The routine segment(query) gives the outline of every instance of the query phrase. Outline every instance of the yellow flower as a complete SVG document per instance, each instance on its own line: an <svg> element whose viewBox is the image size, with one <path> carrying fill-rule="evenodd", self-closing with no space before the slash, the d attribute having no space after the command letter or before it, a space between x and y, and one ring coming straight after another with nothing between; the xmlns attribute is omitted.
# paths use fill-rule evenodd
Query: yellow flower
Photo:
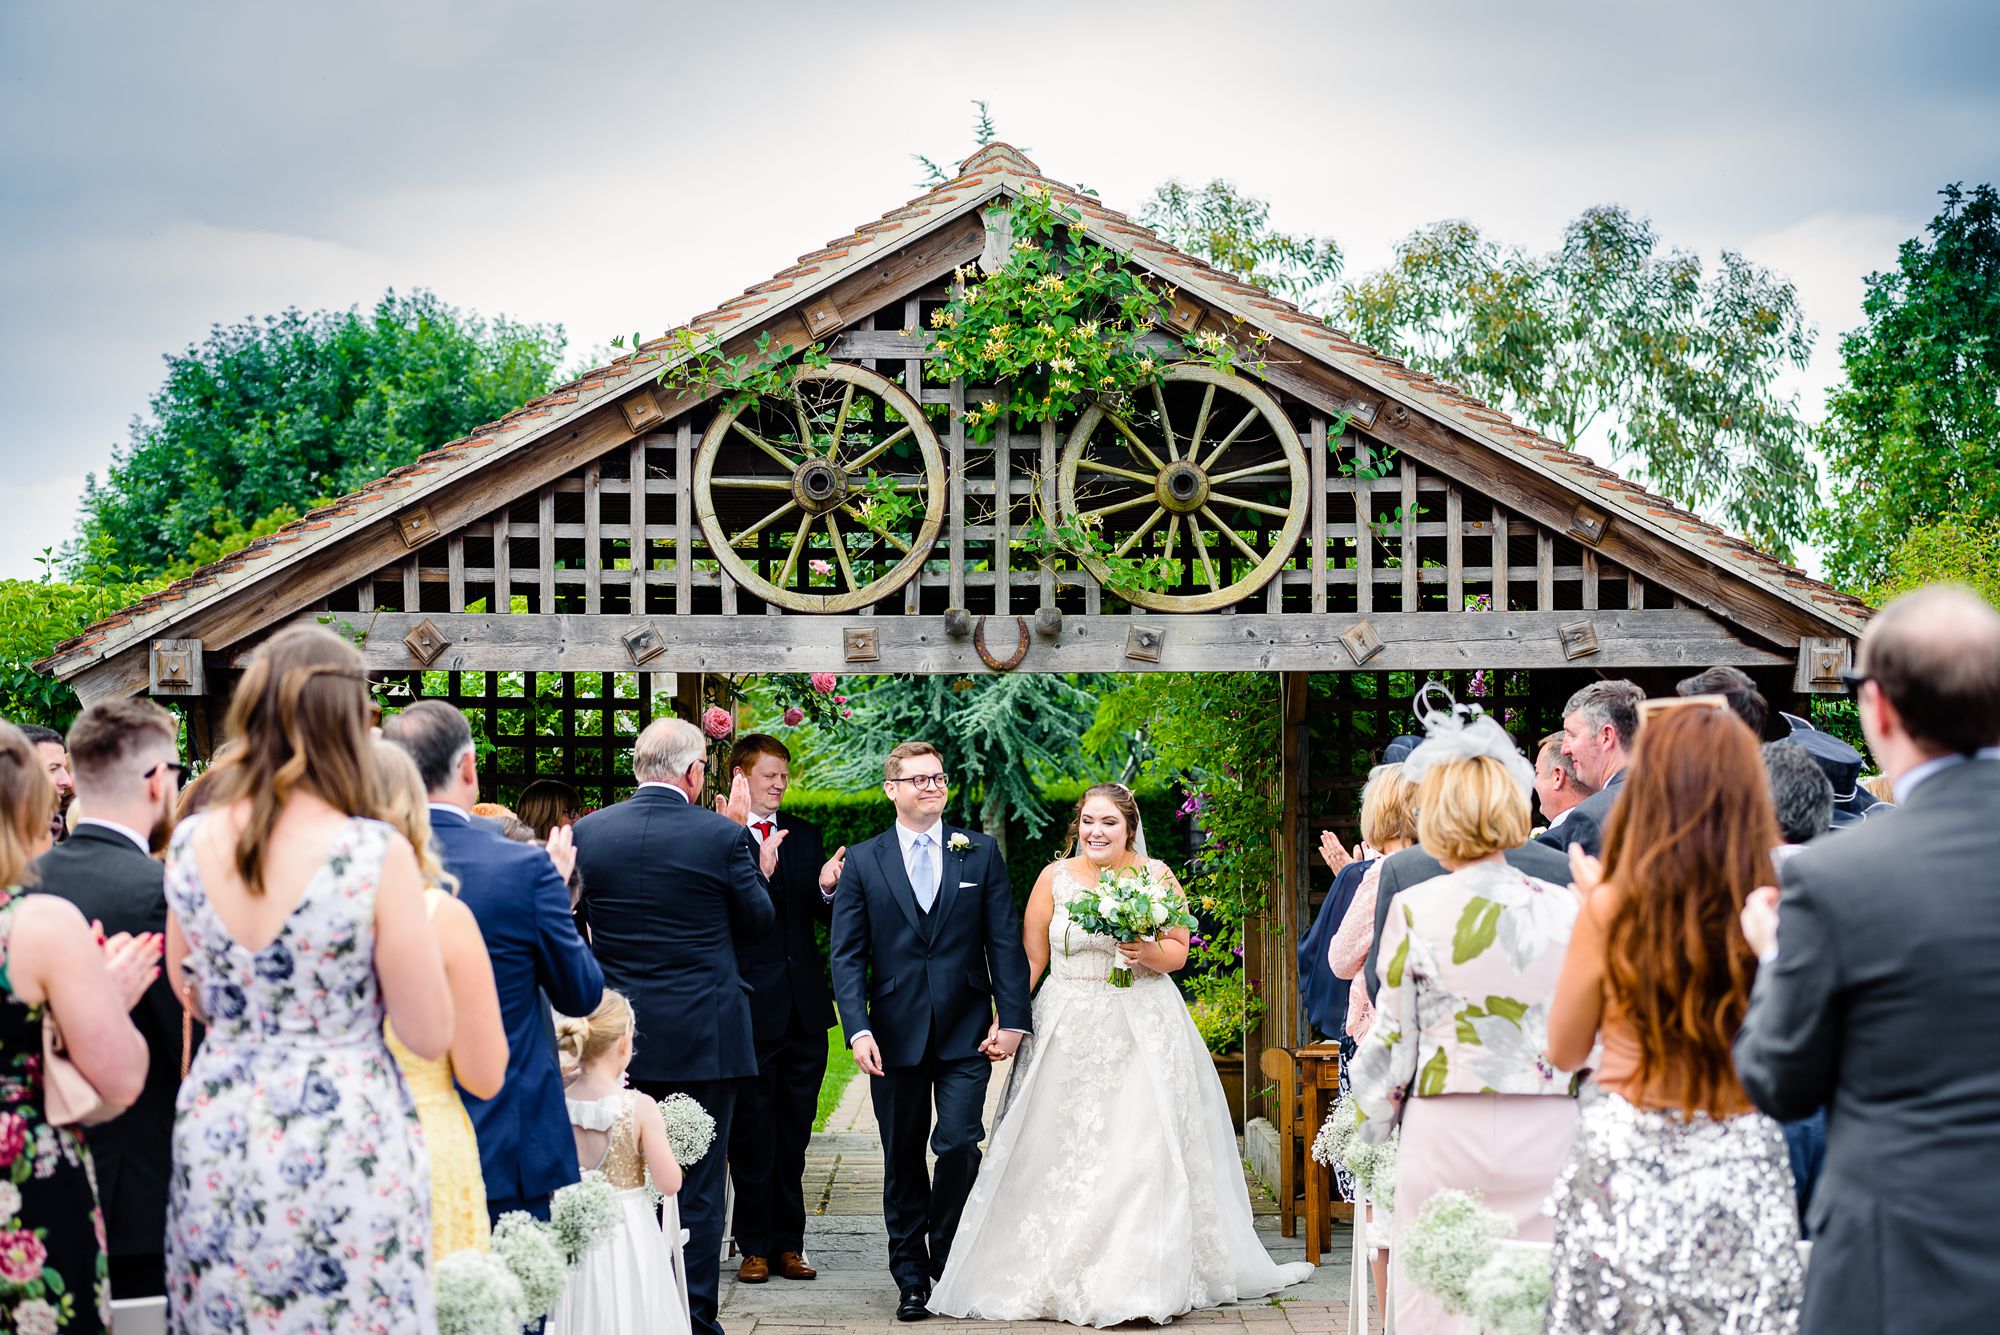
<svg viewBox="0 0 2000 1335"><path fill-rule="evenodd" d="M1033 240L1026 239L1015 242L1014 249L1018 251L1029 252L1036 252L1039 248Z"/></svg>
<svg viewBox="0 0 2000 1335"><path fill-rule="evenodd" d="M1075 368L1075 362L1070 358L1065 356L1053 358L1050 364L1053 369L1062 372L1072 372Z"/></svg>
<svg viewBox="0 0 2000 1335"><path fill-rule="evenodd" d="M988 414L997 415L999 411L997 404L991 399L982 402L981 406L981 410Z"/></svg>
<svg viewBox="0 0 2000 1335"><path fill-rule="evenodd" d="M1107 374L1099 378L1099 383L1101 387L1110 388L1115 384L1115 378L1111 375Z"/></svg>
<svg viewBox="0 0 2000 1335"><path fill-rule="evenodd" d="M1047 335L1053 334L1056 332L1053 325L1046 321L1042 321L1037 326L1037 332Z"/></svg>
<svg viewBox="0 0 2000 1335"><path fill-rule="evenodd" d="M1140 359L1139 366L1140 371L1144 374L1149 375L1154 372L1156 365L1153 358L1149 356L1145 356Z"/></svg>
<svg viewBox="0 0 2000 1335"><path fill-rule="evenodd" d="M1098 332L1098 323L1094 321L1085 321L1078 325L1075 332L1080 336L1087 339L1095 339Z"/></svg>

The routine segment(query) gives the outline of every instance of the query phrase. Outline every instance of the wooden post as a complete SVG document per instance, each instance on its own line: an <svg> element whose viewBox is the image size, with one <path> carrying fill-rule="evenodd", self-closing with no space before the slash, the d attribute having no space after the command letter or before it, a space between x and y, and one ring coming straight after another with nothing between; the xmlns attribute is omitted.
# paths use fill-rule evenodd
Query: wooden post
<svg viewBox="0 0 2000 1335"><path fill-rule="evenodd" d="M1305 897L1305 799L1308 787L1305 748L1308 677L1303 671L1279 674L1279 708L1281 713L1280 760L1277 778L1283 805L1279 828L1273 833L1278 871L1263 913L1245 927L1245 965L1248 976L1260 979L1266 1015L1246 1041L1246 1071L1259 1069L1253 1054L1272 1046L1290 1048L1300 1043L1300 999L1296 946ZM1246 1116L1256 1114L1246 1106Z"/></svg>

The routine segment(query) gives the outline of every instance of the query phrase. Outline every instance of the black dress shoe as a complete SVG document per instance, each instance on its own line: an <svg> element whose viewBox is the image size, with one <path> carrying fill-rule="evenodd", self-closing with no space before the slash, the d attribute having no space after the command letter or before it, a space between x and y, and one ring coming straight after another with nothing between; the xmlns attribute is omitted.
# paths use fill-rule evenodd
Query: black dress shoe
<svg viewBox="0 0 2000 1335"><path fill-rule="evenodd" d="M896 1311L896 1316L899 1321L909 1322L927 1319L930 1314L927 1305L929 1293L924 1288L906 1288L901 1291L900 1301Z"/></svg>

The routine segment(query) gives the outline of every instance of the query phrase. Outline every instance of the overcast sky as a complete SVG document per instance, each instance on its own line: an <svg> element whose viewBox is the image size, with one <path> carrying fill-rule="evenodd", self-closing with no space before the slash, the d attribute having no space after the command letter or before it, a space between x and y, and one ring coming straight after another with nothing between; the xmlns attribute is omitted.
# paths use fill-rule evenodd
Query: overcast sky
<svg viewBox="0 0 2000 1335"><path fill-rule="evenodd" d="M971 98L989 99L1000 132L1054 177L1090 185L1114 206L1136 210L1161 180L1226 178L1273 203L1277 225L1335 236L1354 276L1383 264L1398 237L1438 218L1467 217L1497 238L1545 248L1582 208L1612 201L1651 216L1665 239L1713 258L1725 246L1792 277L1821 338L1812 371L1791 381L1814 413L1838 372L1837 335L1857 322L1862 280L1930 219L1942 184L2000 179L2000 7L1989 0L1651 4L1465 2L1377 5L1212 3L803 4L386 3L0 3L0 522L0 576L31 574L34 554L69 537L86 472L102 470L164 374L160 359L222 323L286 308L367 306L387 288L427 287L473 311L565 325L573 360L621 332L659 333L916 193L916 152L953 163L971 150Z"/></svg>

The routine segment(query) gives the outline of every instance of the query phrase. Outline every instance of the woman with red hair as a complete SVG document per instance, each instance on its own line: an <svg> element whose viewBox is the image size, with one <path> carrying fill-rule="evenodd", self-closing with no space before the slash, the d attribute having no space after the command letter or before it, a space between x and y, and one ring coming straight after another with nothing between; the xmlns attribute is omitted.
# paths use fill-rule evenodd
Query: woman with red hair
<svg viewBox="0 0 2000 1335"><path fill-rule="evenodd" d="M1710 696L1643 706L1635 757L1607 829L1601 878L1589 858L1576 857L1584 903L1571 938L1549 1023L1548 1060L1562 1068L1584 1066L1601 1040L1594 1086L1585 1091L1571 1156L1558 1185L1549 1332L1797 1331L1803 1290L1798 1221L1785 1145L1778 1124L1754 1109L1733 1071L1732 1046L1747 1009L1757 961L1739 926L1740 911L1756 887L1774 881L1771 851L1780 841L1755 736Z"/></svg>

